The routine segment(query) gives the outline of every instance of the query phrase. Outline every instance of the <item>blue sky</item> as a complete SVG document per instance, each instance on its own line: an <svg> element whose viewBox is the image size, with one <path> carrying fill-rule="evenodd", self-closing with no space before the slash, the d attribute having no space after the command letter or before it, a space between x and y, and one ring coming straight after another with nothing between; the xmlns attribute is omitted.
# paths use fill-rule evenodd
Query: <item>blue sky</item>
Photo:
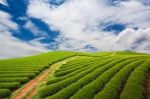
<svg viewBox="0 0 150 99"><path fill-rule="evenodd" d="M150 52L150 1L148 0L81 0L21 0L0 0L0 48L1 46L0 54L0 58L5 58L16 57L35 54L48 51L55 50L64 50L87 51L102 51L125 50L129 50L141 52Z"/></svg>

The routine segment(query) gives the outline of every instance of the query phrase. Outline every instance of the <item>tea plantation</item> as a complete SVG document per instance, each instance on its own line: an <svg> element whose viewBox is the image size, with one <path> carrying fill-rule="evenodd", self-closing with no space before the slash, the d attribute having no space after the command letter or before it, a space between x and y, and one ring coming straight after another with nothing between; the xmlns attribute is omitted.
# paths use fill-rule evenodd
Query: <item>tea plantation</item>
<svg viewBox="0 0 150 99"><path fill-rule="evenodd" d="M146 77L150 69L150 55L143 54L130 52L118 52L114 55L113 56L111 52L109 53L96 53L92 55L100 56L98 57L89 57L81 58L74 60L62 65L54 74L47 79L47 82L39 87L40 88L39 93L33 98L36 99L146 99L147 97L148 96L144 96L145 87L144 83L146 79Z"/></svg>
<svg viewBox="0 0 150 99"><path fill-rule="evenodd" d="M10 59L4 60L0 60L0 99L4 98L5 97L9 97L13 91L14 91L19 88L26 83L35 77L42 71L47 68L52 64L61 60L65 58L70 57L75 55L75 53L69 52L51 52L42 54L34 56L33 56L22 58Z"/></svg>
<svg viewBox="0 0 150 99"><path fill-rule="evenodd" d="M47 79L46 82L42 83L38 86L38 93L31 99L150 99L150 80L148 80L148 75L150 75L150 54L146 54L124 51L126 52L111 52L83 53L71 52L59 51L51 52L29 57L19 58L14 59L0 60L0 99L9 98L12 93L27 83L34 78L41 72L55 63L70 57L78 56L79 57L62 64L52 75L50 74Z"/></svg>

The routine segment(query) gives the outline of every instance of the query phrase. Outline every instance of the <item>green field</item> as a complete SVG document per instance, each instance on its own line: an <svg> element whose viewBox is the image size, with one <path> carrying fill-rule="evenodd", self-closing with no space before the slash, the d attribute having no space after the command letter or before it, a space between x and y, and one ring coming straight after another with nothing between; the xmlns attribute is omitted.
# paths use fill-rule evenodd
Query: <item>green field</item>
<svg viewBox="0 0 150 99"><path fill-rule="evenodd" d="M28 57L12 59L0 60L0 99L10 98L11 94L26 84L38 75L44 70L48 68L53 64L61 61L65 59L73 57L78 56L78 57L63 64L52 74L49 75L46 82L39 84L38 89L38 93L32 99L150 99L150 82L147 81L147 75L150 74L150 55L148 54L138 53L126 51L119 52L105 52L87 53L56 51Z"/></svg>

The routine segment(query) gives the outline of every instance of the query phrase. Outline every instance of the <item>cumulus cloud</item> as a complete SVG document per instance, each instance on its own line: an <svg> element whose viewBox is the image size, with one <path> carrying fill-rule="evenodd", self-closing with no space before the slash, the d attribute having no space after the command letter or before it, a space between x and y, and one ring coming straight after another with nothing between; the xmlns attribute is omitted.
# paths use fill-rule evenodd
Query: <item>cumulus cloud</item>
<svg viewBox="0 0 150 99"><path fill-rule="evenodd" d="M12 36L12 33L8 30L15 30L17 31L19 27L18 26L15 22L11 21L11 15L8 14L8 13L1 11L0 12L0 58L6 58L17 57L21 56L30 55L38 53L47 51L47 49L37 40L35 41L33 40L29 42L25 42L18 39L16 37Z"/></svg>
<svg viewBox="0 0 150 99"><path fill-rule="evenodd" d="M79 50L84 51L86 50L86 46L89 45L99 50L132 50L146 52L150 52L149 36L150 30L149 32L150 20L150 7L144 5L144 0L130 0L118 2L117 6L111 6L107 4L105 0L68 0L64 3L59 6L55 6L51 4L48 3L48 0L30 0L30 2L28 8L28 14L29 16L41 19L44 22L48 24L50 28L55 30L59 30L61 34L60 35L56 40L59 44L59 49ZM102 24L100 23L108 24L113 22L115 25L115 23L119 23L127 25L127 28L123 31L118 34L120 35L114 35L114 34L110 32L106 32L102 30L103 26L98 26ZM140 28L137 30L133 29L135 28ZM140 42L140 44L138 43L136 42Z"/></svg>
<svg viewBox="0 0 150 99"><path fill-rule="evenodd" d="M150 43L149 45L150 39L149 40L150 36L150 28L142 29L135 30L131 28L127 28L127 29L120 33L116 38L115 42L118 46L120 49L128 49L128 50L132 49L136 51L145 52L149 52L150 50Z"/></svg>

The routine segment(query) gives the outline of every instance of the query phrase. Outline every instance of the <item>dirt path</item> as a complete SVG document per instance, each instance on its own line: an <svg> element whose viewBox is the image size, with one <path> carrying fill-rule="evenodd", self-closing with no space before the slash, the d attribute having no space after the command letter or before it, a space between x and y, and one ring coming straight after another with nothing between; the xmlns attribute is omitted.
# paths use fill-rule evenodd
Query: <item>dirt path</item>
<svg viewBox="0 0 150 99"><path fill-rule="evenodd" d="M75 57L68 58L66 59L56 63L51 66L49 66L51 67L45 70L39 75L35 78L29 82L24 86L15 92L16 93L12 95L11 99L22 99L22 97L24 97L29 91L29 94L26 99L31 99L31 97L33 97L38 91L38 86L40 83L44 83L49 75L54 73L61 65L69 61L78 57L80 56L73 56ZM32 91L33 86L34 88Z"/></svg>
<svg viewBox="0 0 150 99"><path fill-rule="evenodd" d="M148 99L148 88L150 84L150 73L148 73L146 77L146 79L144 83L144 88L143 99Z"/></svg>
<svg viewBox="0 0 150 99"><path fill-rule="evenodd" d="M116 55L117 51L115 51L109 56L113 56Z"/></svg>

